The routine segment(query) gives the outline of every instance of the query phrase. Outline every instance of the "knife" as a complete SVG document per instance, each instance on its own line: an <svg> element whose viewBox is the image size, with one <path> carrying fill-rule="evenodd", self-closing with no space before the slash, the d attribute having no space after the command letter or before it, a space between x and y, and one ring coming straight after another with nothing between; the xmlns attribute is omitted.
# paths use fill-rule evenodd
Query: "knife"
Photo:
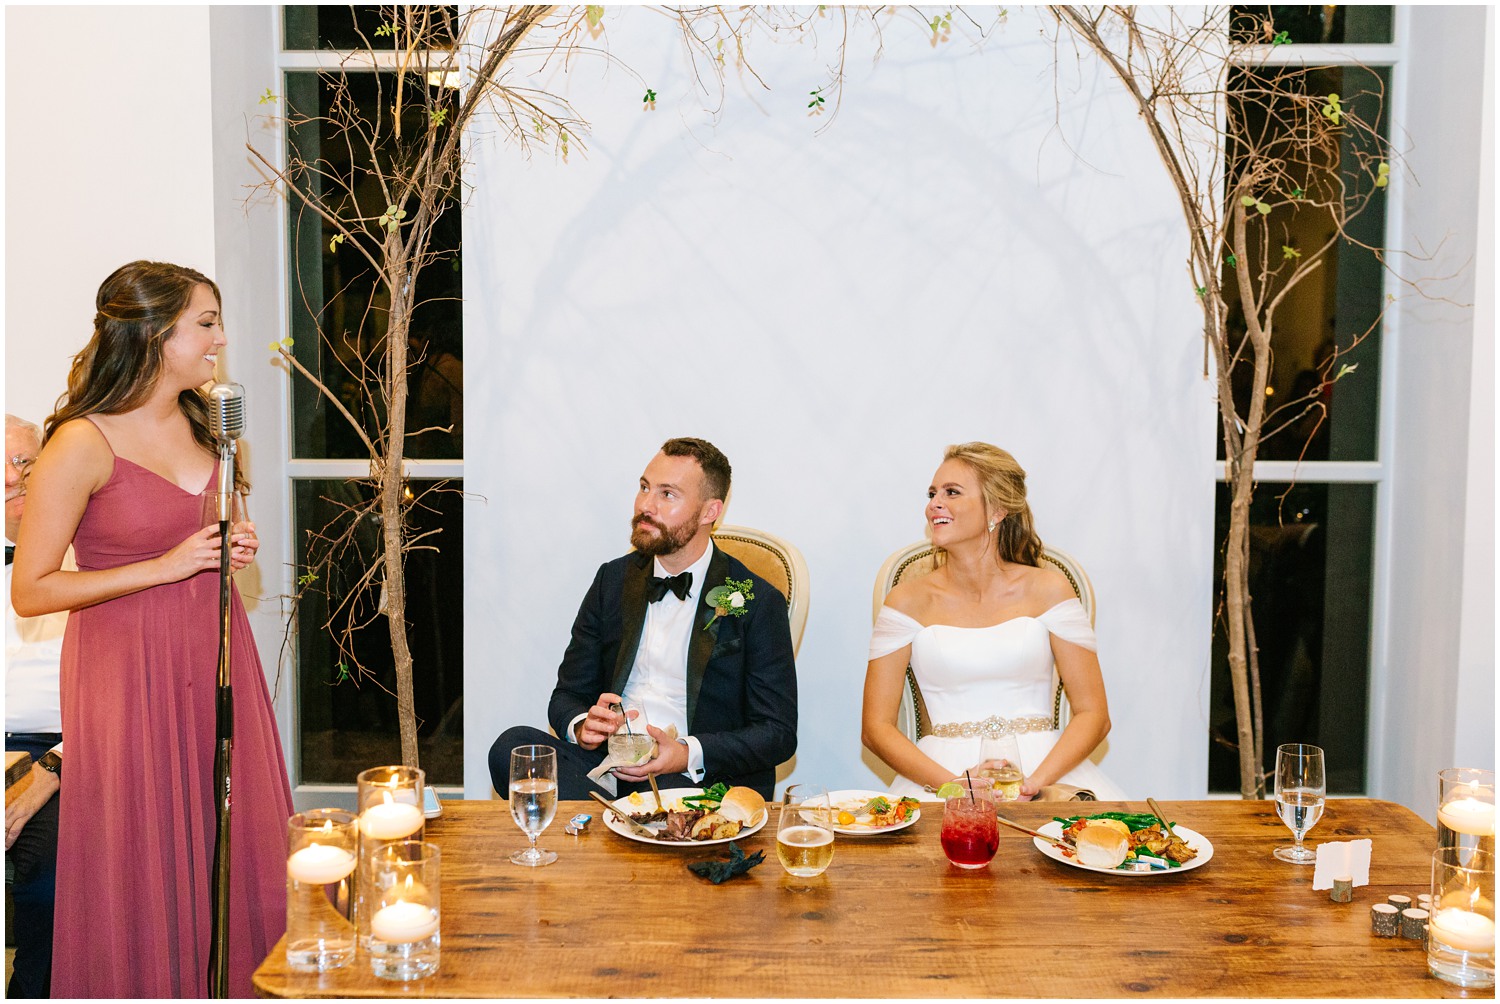
<svg viewBox="0 0 1500 1004"><path fill-rule="evenodd" d="M659 839L658 834L619 810L615 806L596 791L590 791L589 795L626 824L636 834L655 840Z"/></svg>

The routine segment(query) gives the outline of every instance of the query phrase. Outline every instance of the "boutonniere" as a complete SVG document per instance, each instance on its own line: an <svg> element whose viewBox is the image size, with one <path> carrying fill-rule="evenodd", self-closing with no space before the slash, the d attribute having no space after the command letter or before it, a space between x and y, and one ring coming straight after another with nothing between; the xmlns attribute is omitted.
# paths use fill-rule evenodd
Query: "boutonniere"
<svg viewBox="0 0 1500 1004"><path fill-rule="evenodd" d="M755 598L752 590L753 580L738 581L726 578L725 583L710 590L706 598L715 609L715 615L704 627L705 631L721 617L732 616L736 617L743 616L748 610L748 603Z"/></svg>

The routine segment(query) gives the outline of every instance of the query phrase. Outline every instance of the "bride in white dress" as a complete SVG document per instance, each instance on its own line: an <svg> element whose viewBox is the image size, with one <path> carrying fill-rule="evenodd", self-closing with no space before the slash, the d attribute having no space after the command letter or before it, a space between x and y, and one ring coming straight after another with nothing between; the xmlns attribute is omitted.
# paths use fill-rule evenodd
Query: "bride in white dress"
<svg viewBox="0 0 1500 1004"><path fill-rule="evenodd" d="M1088 757L1109 732L1110 722L1092 627L1069 582L1059 571L1040 565L1041 543L1034 532L1022 469L1007 451L978 442L949 447L929 489L926 519L941 562L932 573L892 588L878 616L872 638L863 702L862 731L863 744L898 772L892 792L917 796L981 764L981 743L985 737L1016 736L1023 771L1022 798L1030 798L1046 785L1062 783L1091 789L1103 801L1126 797ZM914 745L895 724L909 663L919 683L933 731ZM1051 730L1053 668L1055 664L1070 703L1072 717L1062 731Z"/></svg>

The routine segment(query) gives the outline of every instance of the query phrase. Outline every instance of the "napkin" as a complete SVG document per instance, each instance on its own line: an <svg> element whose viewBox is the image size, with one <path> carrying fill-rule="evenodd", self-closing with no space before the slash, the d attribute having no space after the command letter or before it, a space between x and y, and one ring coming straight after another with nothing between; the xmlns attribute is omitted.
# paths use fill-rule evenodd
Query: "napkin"
<svg viewBox="0 0 1500 1004"><path fill-rule="evenodd" d="M611 772L617 767L626 766L634 766L652 758L650 754L642 758L634 759L619 757L607 752L604 760L587 774L588 778L606 790L609 795L614 796L618 793L617 780ZM669 725L664 731L669 742L677 739L676 725Z"/></svg>
<svg viewBox="0 0 1500 1004"><path fill-rule="evenodd" d="M1368 885L1372 846L1370 838L1350 841L1325 842L1316 847L1317 854L1312 885L1313 890L1331 890L1335 878L1352 877L1354 887Z"/></svg>
<svg viewBox="0 0 1500 1004"><path fill-rule="evenodd" d="M720 884L736 875L746 873L764 860L764 850L759 850L747 857L737 843L730 843L730 856L728 860L708 860L686 864L687 868L702 878L706 878L714 884Z"/></svg>

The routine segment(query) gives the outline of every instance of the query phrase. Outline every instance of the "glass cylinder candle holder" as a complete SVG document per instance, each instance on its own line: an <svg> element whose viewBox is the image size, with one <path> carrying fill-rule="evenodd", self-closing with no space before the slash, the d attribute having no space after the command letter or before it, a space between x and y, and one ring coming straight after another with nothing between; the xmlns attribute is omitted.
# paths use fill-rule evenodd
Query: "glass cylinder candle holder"
<svg viewBox="0 0 1500 1004"><path fill-rule="evenodd" d="M358 845L357 824L354 814L339 809L319 809L291 815L288 824L286 957L289 969L304 972L319 972L340 968L352 960L355 950L355 929L351 919L353 900L353 877L356 867Z"/></svg>
<svg viewBox="0 0 1500 1004"><path fill-rule="evenodd" d="M1469 988L1489 988L1495 986L1495 859L1492 853L1475 848L1447 847L1434 851L1432 869L1432 906L1428 924L1428 966L1432 974L1450 983Z"/></svg>
<svg viewBox="0 0 1500 1004"><path fill-rule="evenodd" d="M437 845L418 841L403 841L389 844L376 851L369 860L371 898L370 935L367 947L372 971L379 978L404 981L420 979L437 972L440 961L440 853Z"/></svg>
<svg viewBox="0 0 1500 1004"><path fill-rule="evenodd" d="M1449 768L1438 772L1439 788L1437 818L1438 848L1479 849L1493 856L1495 849L1495 771L1473 768Z"/></svg>
<svg viewBox="0 0 1500 1004"><path fill-rule="evenodd" d="M368 948L370 929L370 859L377 851L395 842L422 841L425 835L425 818L423 807L425 774L421 769L394 765L367 769L357 776L357 810L359 818L359 871L356 883L355 923L361 948Z"/></svg>

